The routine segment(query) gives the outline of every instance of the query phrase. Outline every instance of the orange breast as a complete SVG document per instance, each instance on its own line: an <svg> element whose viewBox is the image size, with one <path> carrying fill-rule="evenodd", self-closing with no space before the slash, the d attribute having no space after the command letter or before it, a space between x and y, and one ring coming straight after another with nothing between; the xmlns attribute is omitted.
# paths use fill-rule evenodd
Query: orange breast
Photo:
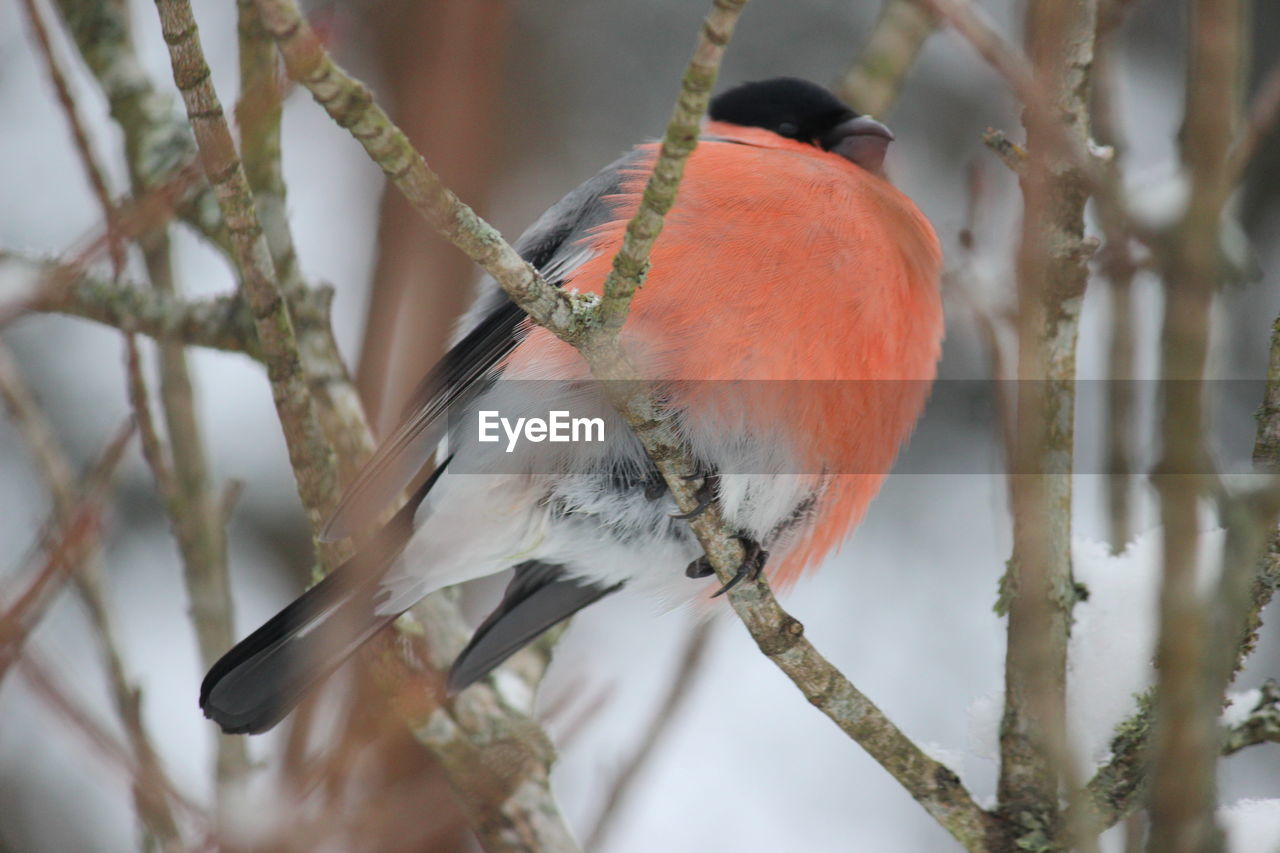
<svg viewBox="0 0 1280 853"><path fill-rule="evenodd" d="M897 188L837 156L769 133L711 123L706 134L730 137L745 144L702 141L689 160L679 196L652 254L651 271L635 299L622 339L654 380L758 380L737 386L737 416L763 432L788 436L809 475L832 474L812 526L786 554L773 555L769 572L781 581L790 580L840 542L861 517L923 407L940 352L943 323L938 281L941 260L937 239L927 220ZM587 240L597 253L574 273L567 286L598 294L648 174L644 169L625 182L617 220L600 227ZM534 329L513 355L510 364L525 375L582 376L586 371L578 355L544 330ZM693 397L676 403L698 406Z"/></svg>

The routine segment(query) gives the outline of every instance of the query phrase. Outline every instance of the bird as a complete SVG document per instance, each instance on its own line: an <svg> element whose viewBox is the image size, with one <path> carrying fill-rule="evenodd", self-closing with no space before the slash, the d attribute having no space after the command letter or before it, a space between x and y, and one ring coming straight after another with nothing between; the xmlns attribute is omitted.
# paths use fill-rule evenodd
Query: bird
<svg viewBox="0 0 1280 853"><path fill-rule="evenodd" d="M883 164L893 133L812 82L784 76L738 85L714 97L619 340L639 373L651 381L698 468L698 513L714 498L748 554L732 583L759 575L786 586L838 547L856 527L923 411L940 356L944 327L940 289L941 249L927 217L889 181ZM425 596L444 587L511 570L504 596L451 666L445 686L451 695L468 688L550 627L623 588L651 595L670 606L723 593L694 536L639 442L611 407L577 351L528 319L491 279L484 279L459 324L451 349L423 378L398 425L348 487L321 536L330 540L362 536L390 513L414 482L426 478L352 558L227 652L210 670L200 689L201 710L227 733L260 733L274 726L368 639ZM644 141L548 208L515 243L516 250L552 284L587 298L598 295L657 157L658 143ZM584 425L579 441L551 441L558 410Z"/></svg>

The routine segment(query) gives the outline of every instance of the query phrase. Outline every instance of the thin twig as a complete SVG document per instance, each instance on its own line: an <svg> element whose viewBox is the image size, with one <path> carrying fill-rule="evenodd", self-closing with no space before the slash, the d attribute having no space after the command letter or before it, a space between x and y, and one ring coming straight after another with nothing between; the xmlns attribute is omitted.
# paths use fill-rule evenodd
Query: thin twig
<svg viewBox="0 0 1280 853"><path fill-rule="evenodd" d="M1222 749L1223 756L1229 756L1250 746L1265 743L1280 743L1280 688L1274 680L1269 680L1262 685L1258 701L1244 720L1234 725L1226 732Z"/></svg>
<svg viewBox="0 0 1280 853"><path fill-rule="evenodd" d="M229 581L225 528L208 475L207 452L197 413L185 344L175 341L159 341L157 345L160 379L160 398L169 440L169 461L172 473L168 494L160 484L170 522L183 558L183 578L189 601L189 612L203 667L211 667L232 643L234 621ZM141 239L144 261L153 289L174 296L179 292L174 274L167 228L155 228ZM217 738L216 778L221 793L247 773L248 761L244 740L223 735ZM139 411L147 411L147 392L136 362L136 347L130 352Z"/></svg>
<svg viewBox="0 0 1280 853"><path fill-rule="evenodd" d="M156 0L162 29L169 51L175 82L181 93L196 139L202 164L220 206L243 289L253 313L299 493L313 531L317 533L337 499L336 455L321 427L303 372L292 318L277 283L269 249L258 220L248 182L239 159L200 44L197 26L188 0ZM317 553L322 564L335 565L341 552L316 537Z"/></svg>
<svg viewBox="0 0 1280 853"><path fill-rule="evenodd" d="M281 142L280 137L283 93L279 71L279 60L275 41L263 25L254 0L236 0L240 87L235 112L245 173L271 253L274 268L284 292L290 294L304 287L287 215L287 199L281 164Z"/></svg>
<svg viewBox="0 0 1280 853"><path fill-rule="evenodd" d="M116 282L59 262L0 252L0 270L23 296L18 302L0 307L0 311L11 315L29 311L54 312L91 320L130 333L225 351L244 353L257 360L265 361L253 317L245 298L240 294L204 299L183 299L129 282ZM311 288L291 305L298 325L312 326L327 325L332 291L327 288Z"/></svg>
<svg viewBox="0 0 1280 853"><path fill-rule="evenodd" d="M181 809L184 819L195 823L206 837L212 829L208 813L186 796L176 787L153 756L151 766L140 766L135 755L119 743L114 734L96 722L94 716L73 699L71 695L52 673L51 668L36 649L28 651L19 663L19 671L37 694L75 730L81 733L89 747L123 770L135 783L135 792L142 789L164 797L154 801L168 812L170 805ZM178 853L191 849L183 844L176 828L166 834L155 834L156 823L143 823L163 850ZM170 813L166 818L172 822L173 817Z"/></svg>
<svg viewBox="0 0 1280 853"><path fill-rule="evenodd" d="M197 157L190 127L174 109L172 97L156 90L132 44L126 4L101 0L54 0L83 58L107 98L112 117L124 132L125 151L135 195L145 195L157 187L168 185L173 177L187 171ZM183 185L183 193L177 200L177 211L184 221L218 248L226 249L226 233L222 217L208 183L202 180Z"/></svg>
<svg viewBox="0 0 1280 853"><path fill-rule="evenodd" d="M856 61L845 73L836 87L837 94L855 110L866 115L883 116L888 112L898 95L925 42L937 30L937 18L933 10L920 0L885 0L877 20Z"/></svg>
<svg viewBox="0 0 1280 853"><path fill-rule="evenodd" d="M589 851L602 851L636 782L673 727L687 701L693 693L693 686L705 658L712 634L712 622L704 619L695 626L684 647L679 665L665 695L639 740L639 746L613 781L592 830L588 833L584 848Z"/></svg>
<svg viewBox="0 0 1280 853"><path fill-rule="evenodd" d="M687 160L697 146L702 118L706 111L724 53L746 0L716 0L703 24L692 58L683 76L679 96L663 137L657 159L642 194L639 206L626 226L622 241L604 283L598 313L601 329L592 335L593 346L614 342L628 314L632 298L647 274L650 254L662 230L664 218L674 203Z"/></svg>
<svg viewBox="0 0 1280 853"><path fill-rule="evenodd" d="M1132 451L1131 443L1134 403L1135 328L1132 286L1137 270L1127 221L1115 215L1116 211L1105 207L1098 210L1105 241L1099 253L1100 271L1108 283L1111 313L1107 354L1107 413L1112 428L1108 431L1106 453L1108 539L1114 554L1122 552L1131 537ZM1094 137L1100 145L1110 148L1112 155L1103 166L1109 182L1121 186L1125 178L1121 168L1128 148L1121 132L1115 55L1118 46L1115 33L1131 3L1127 0L1108 0L1099 6L1093 77L1091 115Z"/></svg>
<svg viewBox="0 0 1280 853"><path fill-rule="evenodd" d="M157 784L164 776L142 718L140 693L127 677L106 601L100 553L100 542L95 542L75 577L79 592L86 606L103 658L116 711L124 727L135 768L134 804L145 831L165 847L178 841L178 832L165 791L172 787L169 783ZM77 490L71 466L46 416L21 376L8 351L0 347L0 392L22 431L48 487L60 517L65 520L75 511Z"/></svg>
<svg viewBox="0 0 1280 853"><path fill-rule="evenodd" d="M1088 196L1081 174L1061 151L1085 147L1089 131L1088 98L1096 9L1094 0L1034 0L1027 9L1026 42L1035 77L1023 87L1042 107L1024 111L1030 153L1020 172L1024 203L1023 224L1018 254L1018 376L1019 380L1012 487L1014 543L1004 586L1009 610L1005 678L1005 708L1000 730L999 812L1016 828L1020 843L1054 843L1064 832L1058 808L1060 781L1074 772L1068 749L1065 712L1067 650L1075 593L1071 561L1071 509L1077 333L1087 274L1083 210Z"/></svg>
<svg viewBox="0 0 1280 853"><path fill-rule="evenodd" d="M98 162L87 133L81 121L70 89L53 50L44 21L36 0L22 0L35 39L45 62L48 75L54 87L60 107L68 123L78 155L103 216L113 269L113 275L118 278L122 272L125 262L124 246L116 227L117 212L106 183L105 174Z"/></svg>
<svg viewBox="0 0 1280 853"><path fill-rule="evenodd" d="M1280 116L1280 64L1276 64L1267 75L1259 87L1251 105L1244 128L1233 148L1227 168L1227 181L1233 186L1242 179L1260 144L1274 129Z"/></svg>
<svg viewBox="0 0 1280 853"><path fill-rule="evenodd" d="M992 128L988 128L983 134L982 141L1004 164L1013 174L1021 174L1026 166L1028 155L1026 150L1008 137L1004 131Z"/></svg>
<svg viewBox="0 0 1280 853"><path fill-rule="evenodd" d="M1151 743L1150 850L1162 853L1201 853L1222 848L1222 831L1216 820L1217 719L1222 699L1211 661L1215 625L1197 590L1199 500L1204 493L1209 462L1204 451L1204 378L1209 342L1209 317L1215 281L1219 278L1219 235L1222 209L1229 192L1227 158L1238 117L1242 64L1242 0L1195 0L1182 141L1182 160L1192 183L1186 212L1177 226L1176 239L1157 259L1167 282L1161 345L1161 372L1164 394L1161 416L1162 455L1155 480L1161 503L1163 571L1159 602L1160 626L1156 657L1159 672Z"/></svg>

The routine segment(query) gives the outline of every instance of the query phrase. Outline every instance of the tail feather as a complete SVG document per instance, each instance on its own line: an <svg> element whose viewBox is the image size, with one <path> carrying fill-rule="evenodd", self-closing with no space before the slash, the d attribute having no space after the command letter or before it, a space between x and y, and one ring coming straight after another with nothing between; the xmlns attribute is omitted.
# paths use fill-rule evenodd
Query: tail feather
<svg viewBox="0 0 1280 853"><path fill-rule="evenodd" d="M466 648L458 655L448 675L447 688L450 695L456 694L485 676L511 656L551 627L568 618L579 610L619 589L622 585L606 586L567 577L562 566L536 561L529 561L518 566L500 604L478 628Z"/></svg>
<svg viewBox="0 0 1280 853"><path fill-rule="evenodd" d="M201 686L200 708L227 733L257 734L269 730L293 709L309 691L349 658L366 640L397 617L399 613L379 613L377 604L384 593L380 582L411 536L415 511L451 460L447 458L363 551L344 564L231 649L211 667Z"/></svg>
<svg viewBox="0 0 1280 853"><path fill-rule="evenodd" d="M308 691L336 669L370 636L396 617L376 615L374 602L378 589L376 583L356 586L344 582L348 573L341 571L331 574L226 653L208 672L200 690L200 708L227 733L261 733L273 727L297 705Z"/></svg>

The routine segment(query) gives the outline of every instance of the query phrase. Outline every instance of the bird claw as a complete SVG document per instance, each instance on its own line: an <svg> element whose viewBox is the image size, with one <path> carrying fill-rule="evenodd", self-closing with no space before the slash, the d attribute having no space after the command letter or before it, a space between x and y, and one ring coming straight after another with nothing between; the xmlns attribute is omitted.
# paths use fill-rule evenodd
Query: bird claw
<svg viewBox="0 0 1280 853"><path fill-rule="evenodd" d="M644 494L645 498L651 501L661 497L667 492L667 485L661 474L656 472L653 476L644 483Z"/></svg>
<svg viewBox="0 0 1280 853"><path fill-rule="evenodd" d="M738 537L744 548L744 557L733 577L710 597L714 598L723 595L743 580L755 581L759 578L769 555L756 541L747 537ZM703 578L713 574L714 570L705 554L689 564L684 572L688 578Z"/></svg>
<svg viewBox="0 0 1280 853"><path fill-rule="evenodd" d="M720 481L718 474L699 472L683 478L688 481L699 479L704 480L695 493L697 501L696 506L688 512L682 513L672 513L669 517L676 520L691 520L699 516L708 509L717 496Z"/></svg>

